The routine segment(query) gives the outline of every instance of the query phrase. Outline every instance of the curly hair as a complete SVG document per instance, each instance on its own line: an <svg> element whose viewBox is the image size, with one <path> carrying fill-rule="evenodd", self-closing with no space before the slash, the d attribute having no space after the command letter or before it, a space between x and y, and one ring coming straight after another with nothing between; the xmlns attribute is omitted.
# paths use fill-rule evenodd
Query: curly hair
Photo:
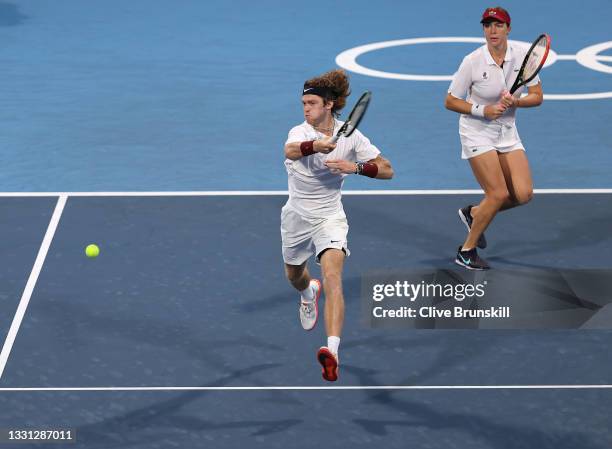
<svg viewBox="0 0 612 449"><path fill-rule="evenodd" d="M324 101L333 101L332 113L338 117L340 111L346 106L346 99L350 94L349 78L346 72L341 69L337 69L325 73L322 75L310 79L305 82L305 86L312 87L318 87L328 89L331 93L325 97Z"/></svg>

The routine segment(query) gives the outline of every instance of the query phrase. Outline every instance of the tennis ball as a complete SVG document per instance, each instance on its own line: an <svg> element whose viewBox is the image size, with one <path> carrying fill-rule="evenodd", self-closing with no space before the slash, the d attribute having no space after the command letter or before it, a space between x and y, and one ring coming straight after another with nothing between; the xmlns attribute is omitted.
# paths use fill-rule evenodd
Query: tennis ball
<svg viewBox="0 0 612 449"><path fill-rule="evenodd" d="M94 244L89 244L85 249L85 253L87 257L92 258L94 258L98 256L100 252L100 250L98 246Z"/></svg>

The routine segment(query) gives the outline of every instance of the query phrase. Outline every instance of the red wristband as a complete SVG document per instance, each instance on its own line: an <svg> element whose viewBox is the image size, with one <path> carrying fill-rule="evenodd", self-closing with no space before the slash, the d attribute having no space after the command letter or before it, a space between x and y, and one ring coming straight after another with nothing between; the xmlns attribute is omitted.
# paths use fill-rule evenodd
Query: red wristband
<svg viewBox="0 0 612 449"><path fill-rule="evenodd" d="M300 147L301 152L303 156L307 156L311 155L315 153L314 148L314 141L303 141L305 142L301 142Z"/></svg>
<svg viewBox="0 0 612 449"><path fill-rule="evenodd" d="M378 167L376 163L369 162L361 164L361 169L359 173L359 174L365 176L372 178L376 177L378 173Z"/></svg>

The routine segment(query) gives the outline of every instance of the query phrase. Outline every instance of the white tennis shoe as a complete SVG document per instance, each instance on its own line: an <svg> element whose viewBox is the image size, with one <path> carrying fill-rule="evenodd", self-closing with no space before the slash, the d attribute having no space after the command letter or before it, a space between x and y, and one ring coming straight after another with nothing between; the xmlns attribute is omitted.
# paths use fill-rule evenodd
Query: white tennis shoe
<svg viewBox="0 0 612 449"><path fill-rule="evenodd" d="M314 295L314 300L308 303L302 296L299 311L300 322L303 328L308 331L312 330L315 326L318 318L318 301L320 297L322 289L321 282L317 279L312 279L309 284L309 288L312 288Z"/></svg>

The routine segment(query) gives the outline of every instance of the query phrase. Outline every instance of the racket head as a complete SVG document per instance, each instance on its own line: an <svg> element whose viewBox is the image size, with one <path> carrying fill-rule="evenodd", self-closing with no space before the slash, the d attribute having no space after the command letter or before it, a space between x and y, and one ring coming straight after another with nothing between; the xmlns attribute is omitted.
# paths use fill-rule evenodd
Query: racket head
<svg viewBox="0 0 612 449"><path fill-rule="evenodd" d="M520 87L534 79L544 65L550 50L551 38L546 34L542 34L533 42L524 59L515 82L509 92L512 94Z"/></svg>
<svg viewBox="0 0 612 449"><path fill-rule="evenodd" d="M353 108L350 113L344 124L338 132L338 135L343 135L346 137L350 136L358 126L365 114L369 105L372 95L371 91L367 91L362 94Z"/></svg>

